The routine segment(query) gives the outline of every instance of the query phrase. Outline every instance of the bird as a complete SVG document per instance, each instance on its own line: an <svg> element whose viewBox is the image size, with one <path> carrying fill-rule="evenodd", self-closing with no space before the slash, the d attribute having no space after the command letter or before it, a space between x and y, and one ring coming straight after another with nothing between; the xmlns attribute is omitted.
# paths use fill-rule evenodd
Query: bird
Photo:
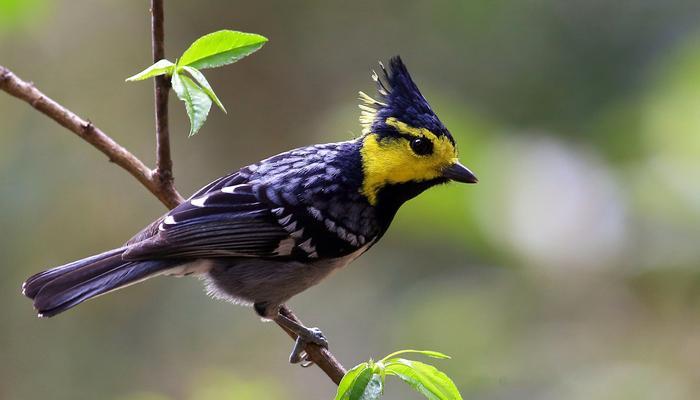
<svg viewBox="0 0 700 400"><path fill-rule="evenodd" d="M378 242L388 229L400 206L431 187L451 182L478 183L475 174L459 162L455 140L418 89L400 56L394 56L386 66L380 62L380 73L371 71L378 92L375 98L359 91L361 135L348 141L313 145L290 150L244 167L213 181L139 232L120 247L35 274L22 283L22 293L31 300L39 317L53 317L87 300L157 276L196 276L202 278L209 295L252 307L261 318L276 321L297 336L290 363L310 363L302 349L309 342L328 348L328 341L318 328L309 328L287 317L281 309L290 298L317 284L333 272L353 261Z"/></svg>

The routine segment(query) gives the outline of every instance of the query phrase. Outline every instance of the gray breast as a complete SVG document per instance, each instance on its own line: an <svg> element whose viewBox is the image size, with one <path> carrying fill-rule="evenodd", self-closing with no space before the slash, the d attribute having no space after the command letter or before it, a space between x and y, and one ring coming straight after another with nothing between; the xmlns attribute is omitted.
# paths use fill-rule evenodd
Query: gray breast
<svg viewBox="0 0 700 400"><path fill-rule="evenodd" d="M368 245L347 256L339 258L317 260L310 262L271 260L252 258L222 259L211 259L212 265L205 278L207 283L207 290L210 295L240 304L267 303L271 305L281 305L295 295L317 284L335 270L346 265L363 253L370 246Z"/></svg>

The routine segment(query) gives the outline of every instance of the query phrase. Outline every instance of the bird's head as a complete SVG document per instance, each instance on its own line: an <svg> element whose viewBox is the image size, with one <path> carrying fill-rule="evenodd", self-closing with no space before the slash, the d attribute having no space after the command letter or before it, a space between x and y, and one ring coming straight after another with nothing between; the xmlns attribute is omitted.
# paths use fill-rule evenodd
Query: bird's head
<svg viewBox="0 0 700 400"><path fill-rule="evenodd" d="M459 162L455 142L451 134L438 118L413 81L401 59L397 56L391 59L387 69L381 64L381 77L375 71L372 76L377 85L378 93L377 100L360 91L360 99L362 100L360 121L363 126L362 146L361 150L364 179L361 191L372 205L376 205L383 194L398 197L404 201L416 195L431 186L450 181L477 183L477 177Z"/></svg>

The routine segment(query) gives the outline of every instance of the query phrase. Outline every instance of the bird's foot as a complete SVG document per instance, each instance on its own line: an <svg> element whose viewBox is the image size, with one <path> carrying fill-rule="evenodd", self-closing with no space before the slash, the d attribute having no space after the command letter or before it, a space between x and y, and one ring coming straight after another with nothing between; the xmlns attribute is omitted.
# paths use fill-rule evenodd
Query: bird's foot
<svg viewBox="0 0 700 400"><path fill-rule="evenodd" d="M300 339L304 342L309 343L313 343L319 346L324 348L328 348L328 342L324 335L320 329L316 327L311 327L313 328L308 328L300 333L298 333L298 339Z"/></svg>
<svg viewBox="0 0 700 400"><path fill-rule="evenodd" d="M303 334L298 335L289 358L290 363L295 364L299 363L303 367L307 367L313 364L313 363L308 354L304 349L307 343L313 343L324 348L328 348L328 342L327 340L319 328L308 328Z"/></svg>
<svg viewBox="0 0 700 400"><path fill-rule="evenodd" d="M289 358L290 363L296 364L298 363L305 367L312 365L313 363L304 349L309 342L324 348L328 348L328 341L318 327L308 328L297 322L281 314L278 314L275 319L278 323L297 335L297 338Z"/></svg>

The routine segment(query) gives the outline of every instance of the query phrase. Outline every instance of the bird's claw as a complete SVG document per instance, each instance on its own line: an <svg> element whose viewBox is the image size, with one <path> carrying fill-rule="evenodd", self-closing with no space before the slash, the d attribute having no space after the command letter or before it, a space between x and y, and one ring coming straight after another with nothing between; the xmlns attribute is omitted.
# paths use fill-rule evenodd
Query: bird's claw
<svg viewBox="0 0 700 400"><path fill-rule="evenodd" d="M297 344L295 344L295 347L290 355L290 363L294 364L298 364L302 367L305 368L313 365L314 363L310 358L307 352L303 350L303 341L301 345L301 350L297 350Z"/></svg>
<svg viewBox="0 0 700 400"><path fill-rule="evenodd" d="M313 363L308 354L304 349L307 343L312 343L324 348L328 348L328 342L327 340L319 328L308 328L307 330L302 332L297 338L289 359L290 363L295 364L299 364L303 367L307 367L313 365Z"/></svg>
<svg viewBox="0 0 700 400"><path fill-rule="evenodd" d="M312 328L308 328L307 332L302 336L307 336L303 340L307 342L313 343L319 346L327 349L329 345L328 341L320 329L316 327Z"/></svg>
<svg viewBox="0 0 700 400"><path fill-rule="evenodd" d="M311 366L315 364L314 363L312 360L306 359L302 361L301 361L299 365L303 368L306 368ZM306 356L308 356L307 354Z"/></svg>

